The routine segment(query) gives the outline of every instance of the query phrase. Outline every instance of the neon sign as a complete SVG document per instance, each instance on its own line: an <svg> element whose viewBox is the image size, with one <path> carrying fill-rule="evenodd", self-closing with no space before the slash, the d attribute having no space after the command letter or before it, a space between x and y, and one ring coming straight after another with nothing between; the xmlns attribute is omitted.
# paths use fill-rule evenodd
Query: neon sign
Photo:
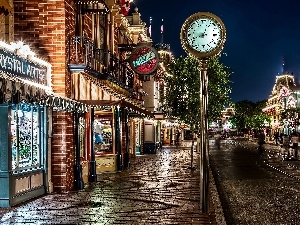
<svg viewBox="0 0 300 225"><path fill-rule="evenodd" d="M144 75L150 74L156 71L158 66L159 60L158 54L156 50L152 47L143 45L136 48L132 53L130 60L131 67L135 72L139 74Z"/></svg>

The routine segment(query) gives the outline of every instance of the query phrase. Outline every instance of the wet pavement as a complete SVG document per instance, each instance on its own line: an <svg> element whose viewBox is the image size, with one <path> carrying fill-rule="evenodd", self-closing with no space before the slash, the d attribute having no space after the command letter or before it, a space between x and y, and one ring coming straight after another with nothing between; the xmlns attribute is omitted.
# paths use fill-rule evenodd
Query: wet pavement
<svg viewBox="0 0 300 225"><path fill-rule="evenodd" d="M217 201L218 197L216 193L212 194L209 213L205 214L200 212L199 185L199 156L194 151L194 160L195 170L187 169L190 165L190 148L185 148L166 147L158 151L156 155L149 155L139 156L135 159L131 161L131 168L124 171L113 173L103 173L98 176L98 182L90 185L83 190L60 194L49 194L8 209L0 209L0 224L110 224L217 224L213 201Z"/></svg>
<svg viewBox="0 0 300 225"><path fill-rule="evenodd" d="M283 152L281 148L272 144L266 144L264 153L261 155L258 153L257 144L253 142L242 142L223 143L220 151L213 147L210 150L210 161L218 191L222 204L223 211L226 219L227 224L253 224L257 225L261 224L274 225L295 225L300 224L300 192L299 179L300 165L299 161L293 160L285 161Z"/></svg>

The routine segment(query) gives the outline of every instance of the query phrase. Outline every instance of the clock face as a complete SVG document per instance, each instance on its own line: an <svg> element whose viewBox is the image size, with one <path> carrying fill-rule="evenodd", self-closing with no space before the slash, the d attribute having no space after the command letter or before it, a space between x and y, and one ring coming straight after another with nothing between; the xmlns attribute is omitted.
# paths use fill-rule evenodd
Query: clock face
<svg viewBox="0 0 300 225"><path fill-rule="evenodd" d="M226 30L225 26L220 18L213 14L208 12L199 12L192 15L186 19L181 29L180 37L182 45L184 49L187 53L196 57L200 59L206 59L214 56L219 54L222 50L224 46L226 39Z"/></svg>
<svg viewBox="0 0 300 225"><path fill-rule="evenodd" d="M187 27L186 38L187 42L191 48L199 52L209 52L213 50L217 47L218 47L222 38L222 32L221 28L217 22L209 18L199 18L189 23L191 24Z"/></svg>

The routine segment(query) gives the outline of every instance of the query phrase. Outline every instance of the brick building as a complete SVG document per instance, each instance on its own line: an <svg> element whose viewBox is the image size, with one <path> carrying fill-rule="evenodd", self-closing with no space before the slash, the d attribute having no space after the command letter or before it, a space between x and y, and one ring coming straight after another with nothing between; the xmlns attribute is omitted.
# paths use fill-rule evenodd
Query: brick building
<svg viewBox="0 0 300 225"><path fill-rule="evenodd" d="M36 59L49 63L51 72L48 76L48 86L41 90L45 94L38 101L46 111L43 131L45 135L44 147L40 146L40 151L43 156L43 186L46 192L59 191L68 191L76 188L81 190L88 181L96 181L96 172L121 170L130 165L130 157L135 157L137 146L143 155L143 118L152 116L151 112L145 109L143 105L143 79L133 72L129 65L129 57L132 51L140 42L151 43L145 24L141 20L138 10L128 17L128 5L122 0L101 0L95 1L83 0L49 1L1 0L0 5L1 39L5 42L22 43L36 54ZM29 195L19 201L26 200L43 192ZM12 104L10 99L2 104ZM6 168L8 174L12 168ZM37 101L29 103L35 105ZM30 60L27 55L25 60ZM12 201L9 205L16 204Z"/></svg>

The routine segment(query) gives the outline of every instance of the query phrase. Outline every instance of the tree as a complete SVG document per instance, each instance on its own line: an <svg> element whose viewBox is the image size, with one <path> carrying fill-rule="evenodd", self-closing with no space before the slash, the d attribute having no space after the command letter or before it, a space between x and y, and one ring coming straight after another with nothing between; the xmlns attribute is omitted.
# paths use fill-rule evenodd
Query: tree
<svg viewBox="0 0 300 225"><path fill-rule="evenodd" d="M266 105L266 101L265 100L256 102L254 102L247 100L242 100L244 101L240 101L233 104L234 105L235 115L230 118L230 122L235 125L238 130L243 131L248 131L254 129L259 129L265 126L265 122L266 123L270 124L271 120L271 118L263 113L262 108Z"/></svg>
<svg viewBox="0 0 300 225"><path fill-rule="evenodd" d="M199 61L193 57L187 56L181 56L167 65L167 75L165 76L166 86L166 92L162 99L162 107L164 111L168 113L169 117L176 118L180 121L190 126L192 133L198 128L200 120L199 110L200 102L200 82ZM215 120L216 118L220 118L221 112L224 108L224 106L230 104L230 99L229 94L231 91L230 83L229 79L231 74L226 66L219 62L220 55L211 59L208 63L208 97L208 120L211 121ZM192 140L191 155L191 166L192 168L193 154L193 144L194 140Z"/></svg>
<svg viewBox="0 0 300 225"><path fill-rule="evenodd" d="M250 128L249 127L249 116L252 114L254 107L255 109L254 104L252 101L246 100L242 100L244 101L240 101L233 104L235 112L235 114L230 118L230 122L233 124L234 124L238 131L238 132L241 130Z"/></svg>
<svg viewBox="0 0 300 225"><path fill-rule="evenodd" d="M232 81L230 79L233 73L230 68L223 64L219 62L220 56L218 56L211 59L208 63L208 100L208 117L209 123L216 121L220 119L221 111L224 110L224 107L232 104L231 99L229 95L231 92L231 85Z"/></svg>

